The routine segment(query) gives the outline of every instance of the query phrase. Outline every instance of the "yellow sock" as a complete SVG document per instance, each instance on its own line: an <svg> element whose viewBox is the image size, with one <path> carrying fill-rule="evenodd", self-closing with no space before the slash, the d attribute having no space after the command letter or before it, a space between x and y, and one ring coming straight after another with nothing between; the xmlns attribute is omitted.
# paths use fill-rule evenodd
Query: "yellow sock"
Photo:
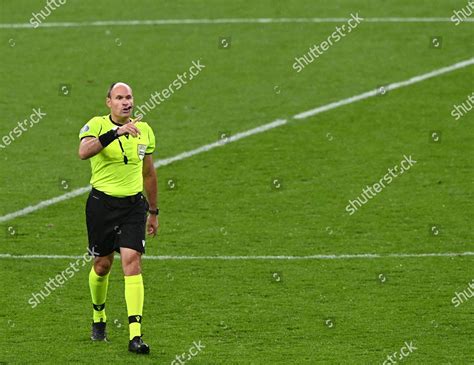
<svg viewBox="0 0 474 365"><path fill-rule="evenodd" d="M107 295L108 284L109 278L109 274L102 276L97 275L93 267L92 268L89 275L89 284L93 306L93 322L106 322L105 304Z"/></svg>
<svg viewBox="0 0 474 365"><path fill-rule="evenodd" d="M137 336L141 336L141 325L143 308L144 298L144 289L142 275L138 273L138 275L129 276L125 276L125 296L127 308L129 323L130 336L130 340Z"/></svg>

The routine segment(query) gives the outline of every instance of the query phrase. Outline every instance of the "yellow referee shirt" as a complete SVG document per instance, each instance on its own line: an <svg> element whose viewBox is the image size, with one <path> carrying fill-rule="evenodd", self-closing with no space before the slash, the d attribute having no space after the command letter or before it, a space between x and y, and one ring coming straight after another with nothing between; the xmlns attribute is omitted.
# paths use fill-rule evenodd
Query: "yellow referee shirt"
<svg viewBox="0 0 474 365"><path fill-rule="evenodd" d="M126 136L122 135L94 156L90 158L92 171L90 183L96 189L114 197L122 197L131 196L143 191L143 183L142 168L145 155L153 153L155 149L155 137L152 129L146 122L140 121L135 124L141 133L138 137ZM80 140L86 137L97 137L120 125L113 123L109 115L95 117L88 121L81 130L79 136ZM127 163L123 160L125 155Z"/></svg>

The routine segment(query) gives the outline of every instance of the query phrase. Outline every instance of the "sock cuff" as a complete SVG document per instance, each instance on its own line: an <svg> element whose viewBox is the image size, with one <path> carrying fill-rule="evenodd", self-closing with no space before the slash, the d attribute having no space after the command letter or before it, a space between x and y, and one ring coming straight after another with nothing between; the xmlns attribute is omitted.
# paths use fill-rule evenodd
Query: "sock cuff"
<svg viewBox="0 0 474 365"><path fill-rule="evenodd" d="M93 309L96 311L103 311L105 308L105 303L99 305L93 304Z"/></svg>
<svg viewBox="0 0 474 365"><path fill-rule="evenodd" d="M141 324L142 320L142 316L140 315L135 315L131 316L128 316L128 318L129 324L136 323L137 323Z"/></svg>
<svg viewBox="0 0 474 365"><path fill-rule="evenodd" d="M143 283L143 279L141 274L137 274L139 275L124 276L125 282L125 284L136 284Z"/></svg>

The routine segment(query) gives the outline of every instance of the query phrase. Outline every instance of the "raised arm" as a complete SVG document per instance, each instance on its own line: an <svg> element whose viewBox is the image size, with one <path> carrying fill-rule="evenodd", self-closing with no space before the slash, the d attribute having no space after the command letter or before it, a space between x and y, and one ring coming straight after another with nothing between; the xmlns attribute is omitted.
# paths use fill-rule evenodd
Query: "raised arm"
<svg viewBox="0 0 474 365"><path fill-rule="evenodd" d="M78 152L80 159L85 160L97 154L104 148L99 139L94 137L84 137L80 142L79 150Z"/></svg>
<svg viewBox="0 0 474 365"><path fill-rule="evenodd" d="M81 140L78 153L79 157L83 160L88 159L94 156L99 153L102 149L106 147L112 142L120 136L125 134L129 134L136 138L140 134L141 134L140 130L136 127L136 123L141 120L141 116L131 122L124 125L116 129L112 129L106 133L98 137L86 137Z"/></svg>

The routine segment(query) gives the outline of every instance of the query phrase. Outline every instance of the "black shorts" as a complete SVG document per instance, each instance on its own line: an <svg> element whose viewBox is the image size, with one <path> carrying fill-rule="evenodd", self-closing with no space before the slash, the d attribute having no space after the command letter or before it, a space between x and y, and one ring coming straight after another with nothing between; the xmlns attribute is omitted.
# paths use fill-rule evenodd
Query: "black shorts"
<svg viewBox="0 0 474 365"><path fill-rule="evenodd" d="M120 247L130 248L142 253L145 253L145 231L148 207L149 206L143 194L139 193L133 196L122 198L113 197L108 195L93 188L89 195L86 206L86 219L90 253L99 256L107 256L115 251L120 252Z"/></svg>

